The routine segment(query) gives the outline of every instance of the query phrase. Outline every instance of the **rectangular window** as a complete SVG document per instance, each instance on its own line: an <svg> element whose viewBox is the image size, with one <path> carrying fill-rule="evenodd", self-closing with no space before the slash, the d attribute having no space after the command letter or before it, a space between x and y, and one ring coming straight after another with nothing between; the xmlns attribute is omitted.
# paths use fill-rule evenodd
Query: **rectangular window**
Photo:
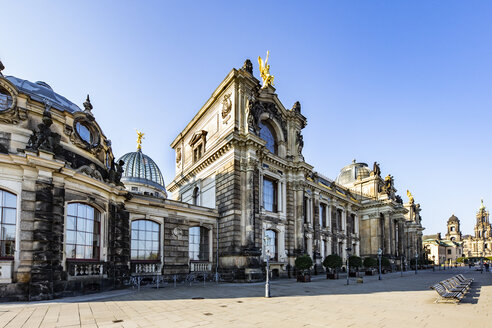
<svg viewBox="0 0 492 328"><path fill-rule="evenodd" d="M320 204L320 227L328 227L328 224L326 216L326 205L324 204Z"/></svg>
<svg viewBox="0 0 492 328"><path fill-rule="evenodd" d="M448 255L451 255L451 249L448 249L447 252Z"/></svg>
<svg viewBox="0 0 492 328"><path fill-rule="evenodd" d="M264 177L263 182L263 202L265 210L272 212L277 212L277 182L268 178Z"/></svg>

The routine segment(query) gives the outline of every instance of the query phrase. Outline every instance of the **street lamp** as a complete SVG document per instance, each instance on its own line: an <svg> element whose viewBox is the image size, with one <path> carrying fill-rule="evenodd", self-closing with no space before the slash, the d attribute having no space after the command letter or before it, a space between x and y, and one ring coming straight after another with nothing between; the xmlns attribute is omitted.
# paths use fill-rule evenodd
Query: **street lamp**
<svg viewBox="0 0 492 328"><path fill-rule="evenodd" d="M415 274L417 274L418 266L418 253L416 250L415 255Z"/></svg>
<svg viewBox="0 0 492 328"><path fill-rule="evenodd" d="M349 273L350 275L349 270L350 272L349 265L349 261L350 251L353 250L349 247L350 248L346 248L347 256L346 260L347 274L347 285L349 285Z"/></svg>
<svg viewBox="0 0 492 328"><path fill-rule="evenodd" d="M380 248L379 247L378 251L377 255L378 253L379 269L379 280L383 279L381 277L381 263L382 249Z"/></svg>
<svg viewBox="0 0 492 328"><path fill-rule="evenodd" d="M270 238L267 236L264 237L264 242L266 251L265 250L266 264L266 275L265 292L265 296L266 298L270 298L271 297L270 292L269 273L269 262L270 254L269 249L266 249L266 247L267 245L268 247Z"/></svg>

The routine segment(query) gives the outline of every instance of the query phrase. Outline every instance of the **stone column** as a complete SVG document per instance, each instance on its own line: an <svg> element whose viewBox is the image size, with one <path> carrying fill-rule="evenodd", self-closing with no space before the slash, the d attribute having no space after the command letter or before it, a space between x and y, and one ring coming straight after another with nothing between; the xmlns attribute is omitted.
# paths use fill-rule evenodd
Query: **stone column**
<svg viewBox="0 0 492 328"><path fill-rule="evenodd" d="M329 201L326 207L326 222L325 226L331 229L332 224L331 219L332 221L332 207L330 202Z"/></svg>
<svg viewBox="0 0 492 328"><path fill-rule="evenodd" d="M390 222L390 217L389 213L384 213L384 254L391 254L391 241Z"/></svg>
<svg viewBox="0 0 492 328"><path fill-rule="evenodd" d="M254 228L254 221L255 217L254 204L255 204L254 199L255 194L254 185L254 175L255 165L254 161L250 159L246 167L246 201L245 208L246 216L245 237L246 247L250 248L254 247L255 243Z"/></svg>
<svg viewBox="0 0 492 328"><path fill-rule="evenodd" d="M303 244L304 238L304 221L303 214L304 198L304 194L302 188L297 183L297 190L295 191L296 211L296 220L295 218L296 226L296 240L295 249L299 250L303 248L304 242Z"/></svg>
<svg viewBox="0 0 492 328"><path fill-rule="evenodd" d="M347 236L348 236L347 225L347 210L344 208L342 211L342 225L341 230L344 231Z"/></svg>

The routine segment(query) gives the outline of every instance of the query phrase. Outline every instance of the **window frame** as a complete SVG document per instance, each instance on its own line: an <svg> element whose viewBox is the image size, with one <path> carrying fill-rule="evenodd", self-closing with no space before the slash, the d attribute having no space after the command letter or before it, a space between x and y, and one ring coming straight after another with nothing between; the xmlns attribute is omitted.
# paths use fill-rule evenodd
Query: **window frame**
<svg viewBox="0 0 492 328"><path fill-rule="evenodd" d="M273 154L278 155L278 140L275 129L273 127L271 123L267 120L261 120L259 123L259 136L262 140L266 141L266 143L265 147ZM268 140L264 138L264 133L263 135L262 131L269 131L269 137L270 135L272 140ZM272 141L274 145L271 145L272 149L269 146L269 142Z"/></svg>
<svg viewBox="0 0 492 328"><path fill-rule="evenodd" d="M150 219L142 218L132 219L130 226L130 261L138 263L148 263L161 262L161 256L162 258L161 249L161 223ZM156 231L150 230L133 229L133 223L138 221L147 221L157 225L158 229L157 234L158 237L157 242L157 254L156 259L138 259L138 253L141 249L139 248L133 248L133 239L132 235L134 230L138 230L140 235L140 231L149 232L153 235ZM142 242L146 243L148 240L151 244L155 242L155 240L151 238L150 240L144 239L142 240L137 238L137 242ZM135 249L137 250L137 258L132 258L132 251Z"/></svg>
<svg viewBox="0 0 492 328"><path fill-rule="evenodd" d="M211 262L210 257L211 253L210 250L211 242L210 233L211 229L203 226L190 226L188 232L189 236L188 237L188 256L190 262ZM198 229L198 235L194 234L192 236L198 236L198 244L194 242L191 242L192 233L192 229ZM191 251L191 245L198 245L198 251ZM191 256L192 253L197 253L197 259ZM206 243L203 242L206 240Z"/></svg>
<svg viewBox="0 0 492 328"><path fill-rule="evenodd" d="M18 195L15 193L5 189L0 188L0 198L1 196L0 203L0 260L14 260L16 250L17 234L17 226L18 212L17 208L18 204ZM7 239L3 239L1 232L4 226L14 226L14 239L12 240ZM13 210L15 214L14 217L14 223L3 223L4 217L4 209ZM15 207L4 206L4 193L14 196ZM7 241L11 242L12 252L11 250L12 255L7 255L3 254L4 244Z"/></svg>
<svg viewBox="0 0 492 328"><path fill-rule="evenodd" d="M90 204L83 202L78 202L76 201L74 202L67 203L66 208L67 212L66 217L65 233L64 248L65 257L67 261L77 261L96 262L101 261L102 241L102 230L103 213L96 207ZM86 206L94 210L94 216L92 220L95 223L96 213L98 213L99 219L98 224L97 245L99 246L94 246L95 236L94 230L96 230L94 225L92 228L93 230L92 232L93 242L92 246L93 258L86 258L68 257L68 245L72 245L75 246L75 255L77 255L77 246L82 246L87 247L91 245L79 244L77 242L77 237L78 233L88 234L90 232L85 230L81 231L77 230L77 224L80 218L86 220L90 219L87 217L78 217L78 205ZM75 239L74 243L69 243L67 238L68 234L68 231L75 231ZM75 229L68 229L68 223L69 217L75 218ZM77 211L75 216L69 214L69 206L76 205L77 207ZM94 248L98 248L95 253Z"/></svg>
<svg viewBox="0 0 492 328"><path fill-rule="evenodd" d="M274 238L269 237L269 240L273 240L273 244L269 244L265 243L264 248L265 256L267 255L267 251L271 248L273 247L274 251L272 256L270 256L269 260L272 261L278 261L278 231L277 231L273 229L266 229L265 232L265 237L269 236L268 235L268 232L272 232L274 236Z"/></svg>
<svg viewBox="0 0 492 328"><path fill-rule="evenodd" d="M263 205L264 210L273 213L278 213L278 180L275 179L265 175L263 177L262 195L262 199ZM272 196L273 198L271 204L271 210L266 207L267 201L266 203L265 183L266 181L272 184Z"/></svg>

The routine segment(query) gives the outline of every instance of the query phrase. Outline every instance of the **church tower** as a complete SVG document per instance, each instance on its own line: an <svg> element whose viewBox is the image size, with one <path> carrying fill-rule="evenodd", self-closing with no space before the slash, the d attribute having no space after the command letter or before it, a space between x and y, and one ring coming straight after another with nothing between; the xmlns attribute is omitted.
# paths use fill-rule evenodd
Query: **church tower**
<svg viewBox="0 0 492 328"><path fill-rule="evenodd" d="M447 229L446 238L447 240L456 241L461 241L462 239L462 235L460 229L460 222L458 218L453 214L448 220L447 223Z"/></svg>
<svg viewBox="0 0 492 328"><path fill-rule="evenodd" d="M481 206L478 211L476 215L476 219L475 232L475 238L484 239L484 240L490 237L491 227L489 220L489 212L484 205L482 199L481 204Z"/></svg>

